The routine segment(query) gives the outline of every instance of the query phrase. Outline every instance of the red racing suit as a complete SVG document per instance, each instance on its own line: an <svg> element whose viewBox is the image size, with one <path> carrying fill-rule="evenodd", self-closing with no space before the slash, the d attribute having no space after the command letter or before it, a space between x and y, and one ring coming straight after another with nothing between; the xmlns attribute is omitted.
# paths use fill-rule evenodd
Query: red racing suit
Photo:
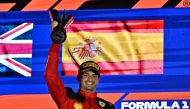
<svg viewBox="0 0 190 109"><path fill-rule="evenodd" d="M70 88L68 87L64 87L64 85L58 73L58 66L60 50L60 45L58 44L53 43L50 49L47 62L45 74L45 79L47 83L49 91L53 99L57 105L59 109L115 109L114 105L109 102L98 97L96 93L88 92L87 92L80 90L76 93Z"/></svg>

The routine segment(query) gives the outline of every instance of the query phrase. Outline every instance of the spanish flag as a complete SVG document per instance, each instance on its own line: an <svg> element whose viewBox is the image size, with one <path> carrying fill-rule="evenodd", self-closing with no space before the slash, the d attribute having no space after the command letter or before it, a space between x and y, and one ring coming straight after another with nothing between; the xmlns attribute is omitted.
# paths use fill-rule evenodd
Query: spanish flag
<svg viewBox="0 0 190 109"><path fill-rule="evenodd" d="M83 62L88 60L92 60L96 62L100 65L102 75L124 75L133 74L131 75L138 74L163 74L163 36L164 20L130 20L128 21L102 21L80 22L75 22L68 28L67 33L67 41L63 44L62 53L62 63L63 73L66 75L76 75L78 71L78 66Z"/></svg>

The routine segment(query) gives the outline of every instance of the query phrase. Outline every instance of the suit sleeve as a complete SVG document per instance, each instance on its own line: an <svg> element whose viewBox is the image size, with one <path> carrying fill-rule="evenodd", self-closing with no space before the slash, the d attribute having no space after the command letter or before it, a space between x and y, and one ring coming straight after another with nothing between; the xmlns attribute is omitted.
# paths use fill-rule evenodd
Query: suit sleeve
<svg viewBox="0 0 190 109"><path fill-rule="evenodd" d="M62 81L58 73L59 56L60 52L60 45L58 44L53 43L51 46L48 56L46 67L45 74L45 79L48 86L49 91L53 99L56 103L59 108L60 108L60 107L67 99L66 90Z"/></svg>

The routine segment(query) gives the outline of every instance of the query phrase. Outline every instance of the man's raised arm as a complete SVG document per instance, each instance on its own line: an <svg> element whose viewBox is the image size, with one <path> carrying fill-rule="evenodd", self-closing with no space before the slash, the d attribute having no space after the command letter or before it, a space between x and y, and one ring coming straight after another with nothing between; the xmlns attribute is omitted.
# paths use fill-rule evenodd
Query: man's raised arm
<svg viewBox="0 0 190 109"><path fill-rule="evenodd" d="M59 56L60 52L60 44L55 44L54 42L51 46L48 57L47 62L45 73L45 79L47 83L49 91L54 101L56 102L57 106L61 106L62 103L63 105L63 101L66 101L66 88L65 90L64 85L58 73Z"/></svg>
<svg viewBox="0 0 190 109"><path fill-rule="evenodd" d="M67 99L67 93L66 88L65 88L63 83L58 73L58 68L60 51L60 47L61 43L63 43L66 39L66 30L69 25L73 22L74 18L73 16L67 16L69 17L65 18L65 10L63 13L62 17L59 19L58 11L57 10L53 10L49 12L51 21L52 21L51 24L52 30L51 34L51 38L53 42L50 48L50 50L48 56L46 68L45 75L45 79L47 83L49 91L53 99L56 103L59 108L64 107L62 106Z"/></svg>

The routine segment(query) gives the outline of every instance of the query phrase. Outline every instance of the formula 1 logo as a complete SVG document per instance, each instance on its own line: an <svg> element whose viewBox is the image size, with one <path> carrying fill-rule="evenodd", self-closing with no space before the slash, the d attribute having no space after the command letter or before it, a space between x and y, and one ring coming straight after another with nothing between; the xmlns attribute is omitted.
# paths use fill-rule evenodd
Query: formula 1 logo
<svg viewBox="0 0 190 109"><path fill-rule="evenodd" d="M95 38L90 37L85 40L85 44L80 43L79 45L78 43L78 46L74 48L72 54L74 57L78 57L80 59L85 59L83 60L90 59L97 56L101 56L102 52L102 48L100 46L100 42L97 42Z"/></svg>

